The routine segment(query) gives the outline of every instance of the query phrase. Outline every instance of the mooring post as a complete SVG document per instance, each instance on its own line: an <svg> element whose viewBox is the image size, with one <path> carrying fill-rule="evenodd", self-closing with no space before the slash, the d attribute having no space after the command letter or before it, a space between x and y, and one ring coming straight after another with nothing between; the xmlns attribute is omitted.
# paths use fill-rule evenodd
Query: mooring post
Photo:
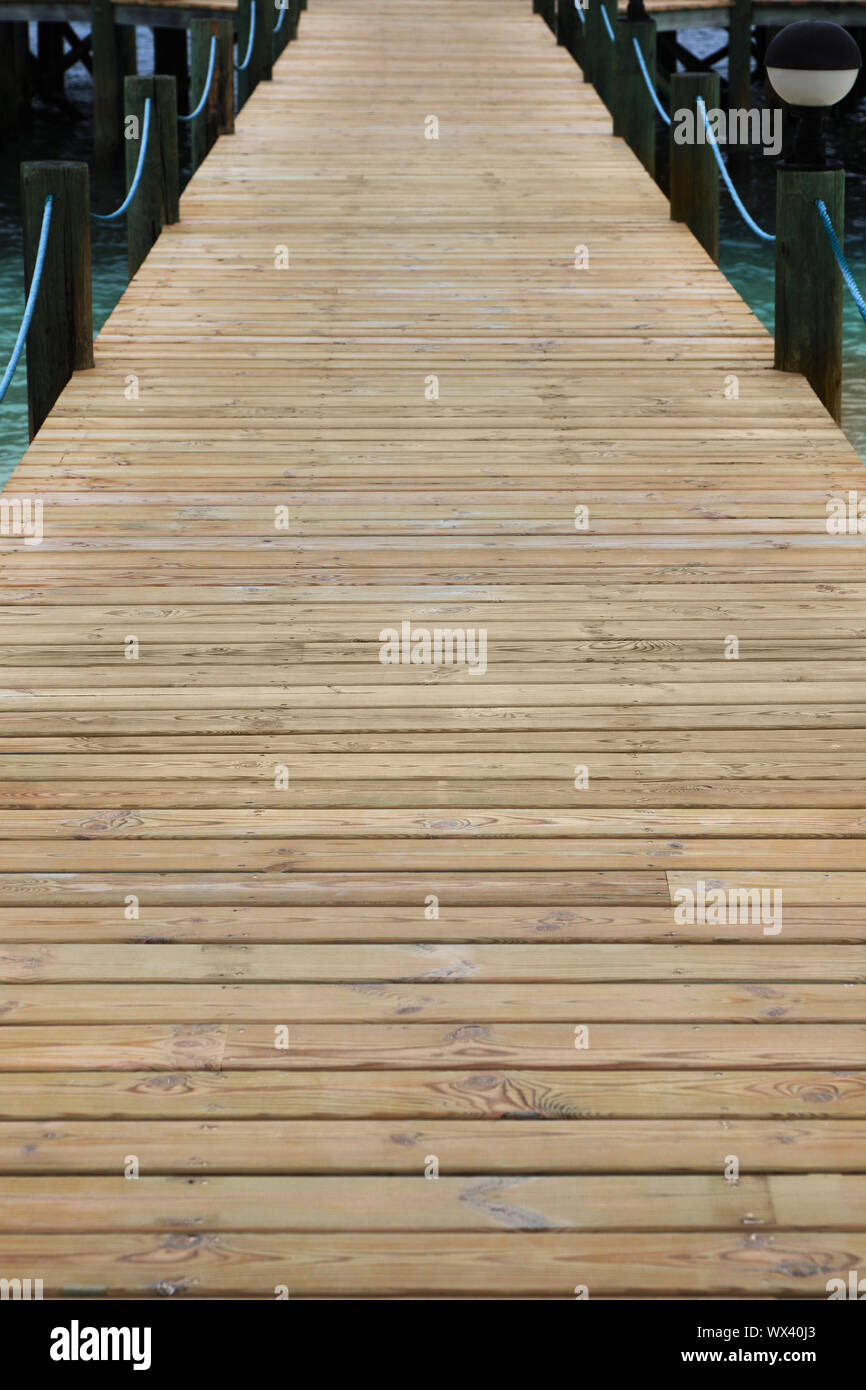
<svg viewBox="0 0 866 1390"><path fill-rule="evenodd" d="M154 55L154 73L175 76L179 112L186 114L190 110L189 101L191 84L190 65L187 44L187 33L185 28L155 27L153 31Z"/></svg>
<svg viewBox="0 0 866 1390"><path fill-rule="evenodd" d="M583 14L585 21L582 31L582 65L583 82L594 83L595 75L596 56L599 43L599 35L604 31L599 9L599 0L589 0Z"/></svg>
<svg viewBox="0 0 866 1390"><path fill-rule="evenodd" d="M240 66L247 58L253 9L255 5L255 24L251 54L246 67L238 71L238 108L242 107L261 80L270 80L272 73L272 47L274 16L272 0L239 0L237 12L238 34L237 62Z"/></svg>
<svg viewBox="0 0 866 1390"><path fill-rule="evenodd" d="M651 82L656 83L656 27L654 21L648 16L639 20L627 18L620 20L615 27L617 39L615 52L613 133L624 138L649 173L654 177L656 164L656 113L652 98L640 68L634 45L635 39L642 54Z"/></svg>
<svg viewBox="0 0 866 1390"><path fill-rule="evenodd" d="M697 107L697 98L701 96L708 112L719 108L720 80L716 73L672 73L670 85L670 219L685 222L715 262L719 259L719 174L712 149L706 138L702 115ZM676 112L692 112L692 120L678 120Z"/></svg>
<svg viewBox="0 0 866 1390"><path fill-rule="evenodd" d="M749 109L751 105L751 81L752 59L751 51L752 29L752 0L733 0L729 15L728 96L728 109ZM733 173L741 173L746 166L748 158L748 148L732 145L727 149L729 170Z"/></svg>
<svg viewBox="0 0 866 1390"><path fill-rule="evenodd" d="M614 32L617 21L617 0L590 0L590 8L587 14L587 28L589 24L589 15L595 10L595 23L592 33L592 80L598 94L610 111L613 106L613 84L615 40L611 40L608 24ZM606 24L602 9L607 17Z"/></svg>
<svg viewBox="0 0 866 1390"><path fill-rule="evenodd" d="M584 46L585 26L587 14L586 0L581 0L580 6L573 0L561 0L567 6L570 17L570 27L567 42L568 49L575 61L583 68L584 58Z"/></svg>
<svg viewBox="0 0 866 1390"><path fill-rule="evenodd" d="M31 162L21 165L21 189L25 284L25 293L29 290L36 261L46 198L53 194L53 206L41 283L27 340L27 372L30 439L35 435L74 371L93 367L89 185L88 165L77 162Z"/></svg>
<svg viewBox="0 0 866 1390"><path fill-rule="evenodd" d="M556 0L556 25L557 43L565 48L569 52L573 52L573 36L574 24L579 23L574 8L574 0Z"/></svg>
<svg viewBox="0 0 866 1390"><path fill-rule="evenodd" d="M273 53L273 30L276 19L276 13L272 0L255 0L258 10L252 62L251 66L255 68L253 87L261 81L270 81L272 77Z"/></svg>
<svg viewBox="0 0 866 1390"><path fill-rule="evenodd" d="M297 30L297 0L269 0L269 15L273 26L272 33L273 61L278 58L295 35ZM279 29L275 28L279 22ZM271 10L270 3L274 6Z"/></svg>
<svg viewBox="0 0 866 1390"><path fill-rule="evenodd" d="M218 132L221 135L234 133L235 104L234 57L234 26L231 20L219 20L214 25L217 35L217 49L215 82L217 90Z"/></svg>
<svg viewBox="0 0 866 1390"><path fill-rule="evenodd" d="M139 187L127 213L128 267L130 279L134 276L164 226L179 221L179 182L176 86L174 77L159 75L152 77L128 77L124 85L125 122L130 132L126 141L126 185L129 190L137 168L143 130L145 99L151 98L150 134ZM135 117L135 125L131 124L130 117Z"/></svg>
<svg viewBox="0 0 866 1390"><path fill-rule="evenodd" d="M814 202L823 200L841 245L843 239L845 174L843 168L809 169L793 168L777 165L775 272L775 365L779 370L802 373L837 423L841 420L843 286L832 249Z"/></svg>
<svg viewBox="0 0 866 1390"><path fill-rule="evenodd" d="M203 110L190 124L191 138L191 163L193 171L198 168L219 136L234 132L233 87L233 36L230 22L211 20L192 20L190 31L191 92L197 106L200 100L208 77L212 39L216 38L216 51L213 75Z"/></svg>

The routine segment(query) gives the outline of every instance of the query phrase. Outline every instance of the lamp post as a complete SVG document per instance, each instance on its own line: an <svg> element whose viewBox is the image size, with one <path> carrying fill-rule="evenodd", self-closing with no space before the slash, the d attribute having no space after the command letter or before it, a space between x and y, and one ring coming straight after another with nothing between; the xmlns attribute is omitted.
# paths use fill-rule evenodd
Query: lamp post
<svg viewBox="0 0 866 1390"><path fill-rule="evenodd" d="M842 283L831 248L814 204L822 198L841 242L844 225L844 171L840 162L827 157L824 135L824 114L852 89L862 63L858 46L845 29L827 21L799 21L784 28L770 43L766 55L767 74L774 91L789 105L796 124L792 157L777 164L775 300L775 365L777 369L803 373L836 422L841 416L842 342Z"/></svg>

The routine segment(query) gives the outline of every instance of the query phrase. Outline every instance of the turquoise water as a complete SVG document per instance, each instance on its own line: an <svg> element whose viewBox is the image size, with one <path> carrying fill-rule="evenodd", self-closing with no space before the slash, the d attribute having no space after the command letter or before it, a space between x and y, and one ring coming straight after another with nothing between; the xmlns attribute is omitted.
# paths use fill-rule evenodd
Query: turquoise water
<svg viewBox="0 0 866 1390"><path fill-rule="evenodd" d="M0 365L5 366L24 308L18 189L19 165L22 160L44 158L89 160L92 146L90 77L80 65L67 75L67 97L83 114L79 123L48 109L35 109L32 123L8 139L0 150ZM724 189L721 193L721 268L771 333L773 329L773 246L758 239L745 227ZM864 151L866 100L863 96L857 105L830 121L830 144L846 168L846 254L856 278L866 293L866 157ZM862 458L866 459L866 325L845 293L843 427ZM123 224L94 224L92 250L95 331L102 326L127 284L125 229ZM26 376L23 361L0 411L0 484L7 478L27 446ZM738 181L739 194L760 226L774 230L775 160L756 154ZM91 201L95 210L111 210L123 197L123 176L119 170L105 176L91 169ZM723 32L706 30L682 36L695 53L709 53L721 43ZM138 71L153 72L152 37L147 30L138 29ZM756 84L753 98L760 104L762 93Z"/></svg>

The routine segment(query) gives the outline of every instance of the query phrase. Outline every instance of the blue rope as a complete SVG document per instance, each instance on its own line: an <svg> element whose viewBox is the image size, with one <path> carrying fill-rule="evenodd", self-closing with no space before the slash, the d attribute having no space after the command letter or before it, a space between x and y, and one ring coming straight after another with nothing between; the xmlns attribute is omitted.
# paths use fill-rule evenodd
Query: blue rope
<svg viewBox="0 0 866 1390"><path fill-rule="evenodd" d="M604 4L600 4L600 11L609 37L612 42L615 42L615 35Z"/></svg>
<svg viewBox="0 0 866 1390"><path fill-rule="evenodd" d="M574 0L576 10L578 14L581 24L585 26L586 20L583 7L579 0Z"/></svg>
<svg viewBox="0 0 866 1390"><path fill-rule="evenodd" d="M279 33L288 9L288 0L281 0L278 5L279 13L279 18L274 26L273 33Z"/></svg>
<svg viewBox="0 0 866 1390"><path fill-rule="evenodd" d="M143 125L138 160L133 179L126 197L121 205L115 212L105 215L90 213L95 220L105 222L111 222L121 217L128 209L134 198L140 183L147 151L150 131L151 107L151 98L147 97L144 104Z"/></svg>
<svg viewBox="0 0 866 1390"><path fill-rule="evenodd" d="M208 68L202 97L194 110L188 114L180 114L178 120L186 122L190 122L197 118L204 109L211 87L214 72L217 47L217 37L212 34L210 48Z"/></svg>
<svg viewBox="0 0 866 1390"><path fill-rule="evenodd" d="M776 240L775 235L767 232L760 228L747 211L734 187L718 148L718 142L710 127L703 98L697 97L696 101L699 112L703 119L708 143L713 151L714 157L726 187L738 211L749 228L760 238L771 243Z"/></svg>
<svg viewBox="0 0 866 1390"><path fill-rule="evenodd" d="M849 268L825 204L824 200L818 198L814 203L824 225L831 247L845 283L862 318L866 321L866 301L860 291Z"/></svg>
<svg viewBox="0 0 866 1390"><path fill-rule="evenodd" d="M633 37L633 45L640 69L657 111L667 125L671 125L671 118L665 110L657 95L654 84L651 78L637 37Z"/></svg>
<svg viewBox="0 0 866 1390"><path fill-rule="evenodd" d="M39 291L44 265L51 221L54 196L48 195L45 201L39 241L31 283L25 306L24 314L10 359L0 384L0 403L4 400L6 393L19 363L30 327Z"/></svg>
<svg viewBox="0 0 866 1390"><path fill-rule="evenodd" d="M237 71L244 71L248 66L251 60L253 49L256 25L256 0L251 0L250 11L250 26L247 51L243 63L234 65Z"/></svg>

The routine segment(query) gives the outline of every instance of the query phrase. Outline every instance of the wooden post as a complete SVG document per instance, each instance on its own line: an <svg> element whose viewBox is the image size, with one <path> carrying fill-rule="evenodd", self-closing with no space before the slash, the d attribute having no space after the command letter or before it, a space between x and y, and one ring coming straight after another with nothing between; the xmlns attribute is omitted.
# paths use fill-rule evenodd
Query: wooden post
<svg viewBox="0 0 866 1390"><path fill-rule="evenodd" d="M0 131L15 127L29 110L32 95L31 84L28 24L22 21L0 22Z"/></svg>
<svg viewBox="0 0 866 1390"><path fill-rule="evenodd" d="M218 131L220 135L234 133L235 104L234 57L234 26L232 20L221 20L214 23L218 40L217 49L215 82L217 93Z"/></svg>
<svg viewBox="0 0 866 1390"><path fill-rule="evenodd" d="M190 123L191 141L191 163L193 171L198 168L220 134L231 133L234 128L232 65L233 51L231 24L223 21L207 20L192 20L190 31L191 86L192 100L198 105L207 79L212 37L217 39L216 57L213 77L203 111Z"/></svg>
<svg viewBox="0 0 866 1390"><path fill-rule="evenodd" d="M45 201L50 193L54 199L42 279L27 340L27 371L30 439L35 435L74 371L93 366L89 185L88 166L77 162L31 162L21 166L21 184L25 285L29 292L40 237Z"/></svg>
<svg viewBox="0 0 866 1390"><path fill-rule="evenodd" d="M702 97L708 111L720 106L720 81L718 75L707 73L675 73L671 75L670 94L670 215L672 219L686 222L713 260L718 261L719 243L719 174L711 146L706 142L702 119L696 105L697 97ZM694 113L694 122L690 125L676 120L676 111L687 110Z"/></svg>
<svg viewBox="0 0 866 1390"><path fill-rule="evenodd" d="M603 23L600 16L598 0L589 0L584 12L584 18L585 22L582 28L582 70L584 82L593 83L595 79L596 57L599 45L599 35L603 27Z"/></svg>
<svg viewBox="0 0 866 1390"><path fill-rule="evenodd" d="M126 139L126 189L131 185L138 162L146 97L151 97L150 136L139 188L127 213L128 268L131 279L145 258L164 225L179 221L179 187L176 89L174 77L161 75L152 77L128 77L124 85L125 117L137 116L138 137Z"/></svg>
<svg viewBox="0 0 866 1390"><path fill-rule="evenodd" d="M733 0L729 14L728 109L748 109L751 105L751 68L752 0ZM727 151L729 168L733 173L742 172L748 161L748 149L744 147L730 146Z"/></svg>
<svg viewBox="0 0 866 1390"><path fill-rule="evenodd" d="M250 29L251 13L251 0L238 0L237 11L237 48L235 60L239 68L237 75L237 93L238 111L243 107L253 88L251 78L253 65L256 58L251 58L250 65L246 68L240 71L240 65L246 57Z"/></svg>
<svg viewBox="0 0 866 1390"><path fill-rule="evenodd" d="M94 151L97 162L103 165L112 163L119 157L122 145L122 69L119 40L114 14L114 7L110 0L90 0L91 18L91 41L93 92Z"/></svg>
<svg viewBox="0 0 866 1390"><path fill-rule="evenodd" d="M239 64L246 58L251 22L252 5L255 4L256 12L252 54L248 66L238 73L238 107L242 107L260 80L270 80L272 75L272 44L275 15L271 0L239 0L237 13L238 19L238 41L237 60Z"/></svg>
<svg viewBox="0 0 866 1390"><path fill-rule="evenodd" d="M653 100L639 66L634 47L636 38L651 79L655 83L656 71L656 27L652 18L638 21L625 19L619 21L616 26L617 39L613 88L615 96L613 134L623 137L651 175L655 178L656 156L656 113Z"/></svg>
<svg viewBox="0 0 866 1390"><path fill-rule="evenodd" d="M586 15L586 9L582 3L579 14L573 0L560 0L567 6L570 17L567 33L566 44L568 50L577 63L582 67L584 59L584 38Z"/></svg>
<svg viewBox="0 0 866 1390"><path fill-rule="evenodd" d="M556 25L557 43L571 52L573 40L573 28L575 23L579 23L574 8L574 0L556 0Z"/></svg>
<svg viewBox="0 0 866 1390"><path fill-rule="evenodd" d="M296 36L297 30L298 15L297 0L274 0L272 18L275 26L282 16L282 22L278 32L274 31L273 42L273 55L274 61L280 56L290 41Z"/></svg>
<svg viewBox="0 0 866 1390"><path fill-rule="evenodd" d="M156 27L153 31L154 53L154 73L175 76L179 112L186 113L190 110L190 65L187 48L187 34L185 28ZM198 100L200 89L194 90L194 100Z"/></svg>
<svg viewBox="0 0 866 1390"><path fill-rule="evenodd" d="M617 7L616 0L591 0L590 10L595 9L597 13L594 34L593 74L592 79L598 94L610 111L613 103L613 82L615 41L611 41L607 26L601 13L603 8L614 31L617 20Z"/></svg>
<svg viewBox="0 0 866 1390"><path fill-rule="evenodd" d="M273 47L273 31L277 16L272 0L255 0L257 7L257 16L253 55L251 66L255 69L253 87L260 81L272 81Z"/></svg>
<svg viewBox="0 0 866 1390"><path fill-rule="evenodd" d="M844 169L813 170L793 168L777 165L775 273L775 365L779 370L802 373L837 423L841 417L843 285L827 235L814 203L818 199L823 199L841 245L844 235Z"/></svg>

